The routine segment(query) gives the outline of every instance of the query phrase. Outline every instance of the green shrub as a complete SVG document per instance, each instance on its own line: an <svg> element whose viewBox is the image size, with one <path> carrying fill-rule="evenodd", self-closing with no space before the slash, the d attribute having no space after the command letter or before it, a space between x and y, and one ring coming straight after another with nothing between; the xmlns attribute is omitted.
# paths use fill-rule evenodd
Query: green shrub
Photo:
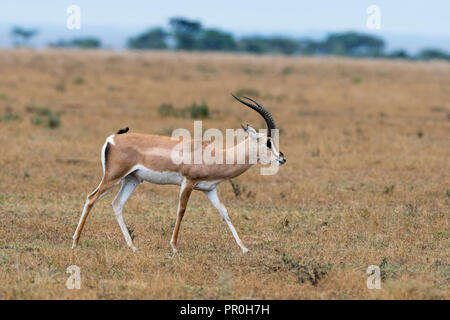
<svg viewBox="0 0 450 320"><path fill-rule="evenodd" d="M158 110L158 114L161 116L166 117L170 116L175 117L180 117L184 118L188 117L195 118L209 118L210 116L209 106L204 102L198 104L195 102L189 106L182 109L176 108L171 104L164 103L159 106Z"/></svg>
<svg viewBox="0 0 450 320"><path fill-rule="evenodd" d="M52 112L48 107L44 107L42 108L35 108L35 112L37 115L44 116L49 116L53 113Z"/></svg>
<svg viewBox="0 0 450 320"><path fill-rule="evenodd" d="M38 115L35 115L30 118L31 123L35 125L40 125L44 122L44 118Z"/></svg>
<svg viewBox="0 0 450 320"><path fill-rule="evenodd" d="M433 106L430 108L432 112L445 112L446 110L446 108L442 106L436 105L434 106Z"/></svg>
<svg viewBox="0 0 450 320"><path fill-rule="evenodd" d="M0 122L6 122L20 120L20 116L18 114L14 113L12 109L8 107L3 115L0 115Z"/></svg>
<svg viewBox="0 0 450 320"><path fill-rule="evenodd" d="M61 124L60 118L60 114L56 112L53 112L50 108L46 107L37 108L33 106L27 108L28 112L33 112L33 114L30 119L31 123L35 125L44 125L52 129L58 128Z"/></svg>
<svg viewBox="0 0 450 320"><path fill-rule="evenodd" d="M171 116L178 116L178 111L174 108L172 104L171 104L164 103L160 105L158 109L158 113L159 115L164 117Z"/></svg>
<svg viewBox="0 0 450 320"><path fill-rule="evenodd" d="M79 85L84 83L84 78L81 76L77 76L73 79L73 83Z"/></svg>
<svg viewBox="0 0 450 320"><path fill-rule="evenodd" d="M59 114L51 113L48 117L48 127L54 129L52 128L56 128L60 126L60 119Z"/></svg>
<svg viewBox="0 0 450 320"><path fill-rule="evenodd" d="M207 104L204 102L201 103L203 104L198 104L194 102L188 109L190 113L191 118L209 118L210 114L209 108Z"/></svg>

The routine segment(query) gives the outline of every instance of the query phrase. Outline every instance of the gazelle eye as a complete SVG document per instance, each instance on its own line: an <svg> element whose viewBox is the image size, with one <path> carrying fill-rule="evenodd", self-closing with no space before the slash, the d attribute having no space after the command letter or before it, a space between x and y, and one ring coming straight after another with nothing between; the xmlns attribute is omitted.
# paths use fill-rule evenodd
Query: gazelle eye
<svg viewBox="0 0 450 320"><path fill-rule="evenodd" d="M271 140L267 140L267 148L270 149L271 149Z"/></svg>

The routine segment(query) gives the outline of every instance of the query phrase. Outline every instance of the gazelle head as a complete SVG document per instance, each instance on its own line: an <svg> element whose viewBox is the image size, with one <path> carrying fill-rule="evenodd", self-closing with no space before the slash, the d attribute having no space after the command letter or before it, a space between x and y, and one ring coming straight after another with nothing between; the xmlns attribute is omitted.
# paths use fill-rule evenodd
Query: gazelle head
<svg viewBox="0 0 450 320"><path fill-rule="evenodd" d="M248 123L246 127L241 125L244 130L251 140L257 143L259 159L262 157L270 162L270 164L280 166L286 163L286 159L283 153L279 151L272 138L272 130L276 129L275 123L273 118L269 111L256 101L250 98L244 96L243 98L247 99L254 103L254 104L242 100L234 95L232 96L245 105L258 112L262 116L265 121L267 125L267 134L262 133L258 133L255 129L248 125Z"/></svg>

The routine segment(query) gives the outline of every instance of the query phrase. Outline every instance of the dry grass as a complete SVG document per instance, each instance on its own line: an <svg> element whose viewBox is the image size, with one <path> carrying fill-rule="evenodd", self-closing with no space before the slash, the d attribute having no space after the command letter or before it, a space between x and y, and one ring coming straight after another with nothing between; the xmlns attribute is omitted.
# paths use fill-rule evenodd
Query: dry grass
<svg viewBox="0 0 450 320"><path fill-rule="evenodd" d="M0 51L0 138L1 152L0 195L0 299L141 298L248 299L372 299L449 299L449 278L450 128L450 64L331 59L309 59L202 54L78 52L50 51ZM140 250L135 254L127 248L110 206L112 194L97 204L89 217L77 250L70 250L71 238L87 194L95 188L101 177L100 150L105 137L126 125L134 132L166 134L179 127L193 128L192 118L160 117L157 107L166 102L180 109L204 101L211 107L212 117L204 121L204 128L238 128L242 122L262 127L262 122L257 115L232 100L230 92L251 91L275 114L275 119L282 129L281 148L289 160L276 176L261 176L255 167L234 181L244 191L237 197L229 183L222 183L220 194L240 235L251 251L248 255L242 255L221 217L200 192L192 197L181 229L178 255L171 255L169 241L175 218L178 187L141 184L124 208L124 217ZM372 264L382 265L383 279L381 290L367 290L365 269ZM82 290L66 290L66 269L71 263L81 267ZM60 117L61 124L50 128L45 120L36 120L37 109Z"/></svg>

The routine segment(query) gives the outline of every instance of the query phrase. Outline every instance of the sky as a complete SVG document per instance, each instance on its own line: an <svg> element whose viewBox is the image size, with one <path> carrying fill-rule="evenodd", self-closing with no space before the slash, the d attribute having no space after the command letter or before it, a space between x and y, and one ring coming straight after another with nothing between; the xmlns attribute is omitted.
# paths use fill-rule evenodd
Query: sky
<svg viewBox="0 0 450 320"><path fill-rule="evenodd" d="M142 1L137 0L117 1L95 0L0 0L0 48L11 44L10 30L13 25L36 28L41 31L35 40L37 46L62 38L70 38L88 35L99 36L106 45L117 48L123 46L127 38L153 26L166 26L169 18L175 16L181 16L201 21L205 27L216 27L233 32L237 36L249 34L284 34L296 37L310 36L320 38L328 32L353 30L376 34L386 39L391 48L404 47L413 51L421 46L438 47L450 50L450 1L440 0L321 0L304 1L300 0L229 0L225 1L189 0ZM66 11L70 5L78 5L81 10L81 30L68 30L65 25L69 15ZM366 10L371 5L378 5L381 11L381 30L369 30L366 25L368 17Z"/></svg>

